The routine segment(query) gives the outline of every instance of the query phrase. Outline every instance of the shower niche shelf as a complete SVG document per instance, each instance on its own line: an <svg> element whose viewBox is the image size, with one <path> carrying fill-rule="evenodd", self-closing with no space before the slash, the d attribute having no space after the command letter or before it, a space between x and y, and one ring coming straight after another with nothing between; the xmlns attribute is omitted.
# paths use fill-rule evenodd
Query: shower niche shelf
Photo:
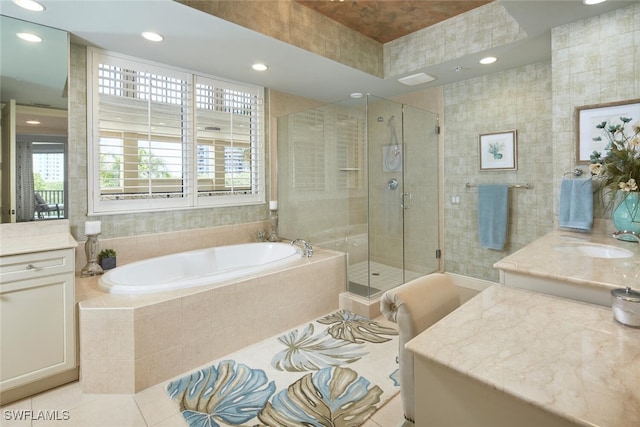
<svg viewBox="0 0 640 427"><path fill-rule="evenodd" d="M339 168L339 171L360 171L360 168L350 168L346 167L348 168Z"/></svg>

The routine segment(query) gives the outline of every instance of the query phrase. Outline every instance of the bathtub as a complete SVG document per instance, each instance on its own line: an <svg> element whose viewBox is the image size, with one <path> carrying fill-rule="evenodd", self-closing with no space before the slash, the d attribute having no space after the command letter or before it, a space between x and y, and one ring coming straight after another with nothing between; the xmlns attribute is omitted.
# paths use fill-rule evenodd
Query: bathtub
<svg viewBox="0 0 640 427"><path fill-rule="evenodd" d="M265 269L254 274L247 274L217 283L207 279L206 285L155 293L146 292L128 295L112 293L97 289L99 281L115 276L120 277L119 271L129 271L127 267L149 262L139 273L133 268L131 274L144 276L139 280L149 281L146 273L156 276L156 268L164 270L162 274L173 274L173 267L167 268L169 256L161 258L160 265L156 262L158 258L130 263L109 271L101 277L76 277L76 296L79 300L79 339L81 375L80 386L84 393L134 394L243 348L336 310L346 285L346 253L316 247L311 258L302 257L298 249L286 243L272 246L274 250L295 251L289 263L285 260L263 262ZM224 252L239 269L255 271L252 267L243 267L253 247L242 244ZM196 254L210 250L187 252L185 263L214 264L226 257L196 261ZM274 244L263 243L258 245L267 247ZM126 283L132 278L126 273Z"/></svg>
<svg viewBox="0 0 640 427"><path fill-rule="evenodd" d="M179 253L142 260L118 267L105 273L98 282L98 287L105 292L121 294L138 294L159 292L213 284L256 273L300 259L301 251L295 246L285 243L262 242L264 243L249 243L216 247Z"/></svg>

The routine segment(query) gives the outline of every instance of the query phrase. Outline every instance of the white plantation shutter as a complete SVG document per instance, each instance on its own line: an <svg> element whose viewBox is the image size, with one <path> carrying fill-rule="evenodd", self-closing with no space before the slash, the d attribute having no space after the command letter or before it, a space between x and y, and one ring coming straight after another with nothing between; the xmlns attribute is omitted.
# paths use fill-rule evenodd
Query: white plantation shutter
<svg viewBox="0 0 640 427"><path fill-rule="evenodd" d="M197 185L199 204L215 205L220 204L228 204L228 196L233 195L235 199L258 200L264 192L262 159L263 155L263 147L261 135L262 123L262 98L259 90L236 86L199 76L196 79L196 93Z"/></svg>
<svg viewBox="0 0 640 427"><path fill-rule="evenodd" d="M89 154L92 167L90 185L93 192L88 209L93 213L123 212L256 203L264 202L263 149L262 89L196 76L188 72L148 63L132 58L91 49L88 62L88 80L92 87L89 118L91 140Z"/></svg>

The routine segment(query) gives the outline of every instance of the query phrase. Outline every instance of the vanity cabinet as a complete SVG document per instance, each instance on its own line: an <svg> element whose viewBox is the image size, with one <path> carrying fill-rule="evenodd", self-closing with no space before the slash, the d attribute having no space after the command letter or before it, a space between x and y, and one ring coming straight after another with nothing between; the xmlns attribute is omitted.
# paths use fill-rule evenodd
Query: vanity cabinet
<svg viewBox="0 0 640 427"><path fill-rule="evenodd" d="M407 343L405 348L414 354L416 426L531 427L560 427L597 426L640 427L640 341L640 329L627 327L615 321L610 308L500 285L493 285Z"/></svg>
<svg viewBox="0 0 640 427"><path fill-rule="evenodd" d="M76 348L75 279L75 249L71 247L24 251L16 253L0 251L0 387L2 391L0 403L4 404L17 399L69 381L77 377Z"/></svg>
<svg viewBox="0 0 640 427"><path fill-rule="evenodd" d="M636 287L640 273L640 248L637 243L620 241L612 238L610 233L581 233L557 230L547 234L495 263L494 267L500 271L500 283L510 287L519 288L603 306L611 308L611 291L617 288ZM599 249L605 251L606 255L595 252L583 252L584 247L591 250ZM616 254L622 254L619 258Z"/></svg>
<svg viewBox="0 0 640 427"><path fill-rule="evenodd" d="M599 286L593 285L587 282L576 283L566 280L562 280L546 277L538 277L511 271L500 270L500 283L512 287L529 290L576 300L603 306L611 306L611 298L610 289L603 286Z"/></svg>

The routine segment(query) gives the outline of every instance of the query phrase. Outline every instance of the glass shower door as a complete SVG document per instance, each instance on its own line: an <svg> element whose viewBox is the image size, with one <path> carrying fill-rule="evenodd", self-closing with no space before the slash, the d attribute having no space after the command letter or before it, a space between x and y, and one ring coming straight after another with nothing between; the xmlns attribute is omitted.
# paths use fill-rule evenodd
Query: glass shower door
<svg viewBox="0 0 640 427"><path fill-rule="evenodd" d="M369 287L367 296L371 297L421 276L438 270L439 261L436 255L439 240L438 191L438 158L437 115L420 109L379 98L369 97L367 105L368 141L368 221L369 255L368 265Z"/></svg>
<svg viewBox="0 0 640 427"><path fill-rule="evenodd" d="M436 254L439 239L438 230L438 137L436 133L437 115L418 108L371 96L361 99L326 105L278 118L278 190L280 235L289 238L303 238L319 246L346 252L348 260L347 292L370 298L419 276L438 270L439 263Z"/></svg>
<svg viewBox="0 0 640 427"><path fill-rule="evenodd" d="M438 119L436 114L406 105L403 108L403 129L404 155L403 182L403 219L404 281L407 282L420 276L438 271L439 267L439 197L438 186L439 182L438 139Z"/></svg>
<svg viewBox="0 0 640 427"><path fill-rule="evenodd" d="M367 155L368 189L368 198L367 213L369 256L367 265L369 284L369 292L366 296L371 297L404 283L404 259L403 238L404 230L403 217L404 169L403 160L405 156L403 142L403 117L402 104L368 95L367 108L368 151Z"/></svg>

